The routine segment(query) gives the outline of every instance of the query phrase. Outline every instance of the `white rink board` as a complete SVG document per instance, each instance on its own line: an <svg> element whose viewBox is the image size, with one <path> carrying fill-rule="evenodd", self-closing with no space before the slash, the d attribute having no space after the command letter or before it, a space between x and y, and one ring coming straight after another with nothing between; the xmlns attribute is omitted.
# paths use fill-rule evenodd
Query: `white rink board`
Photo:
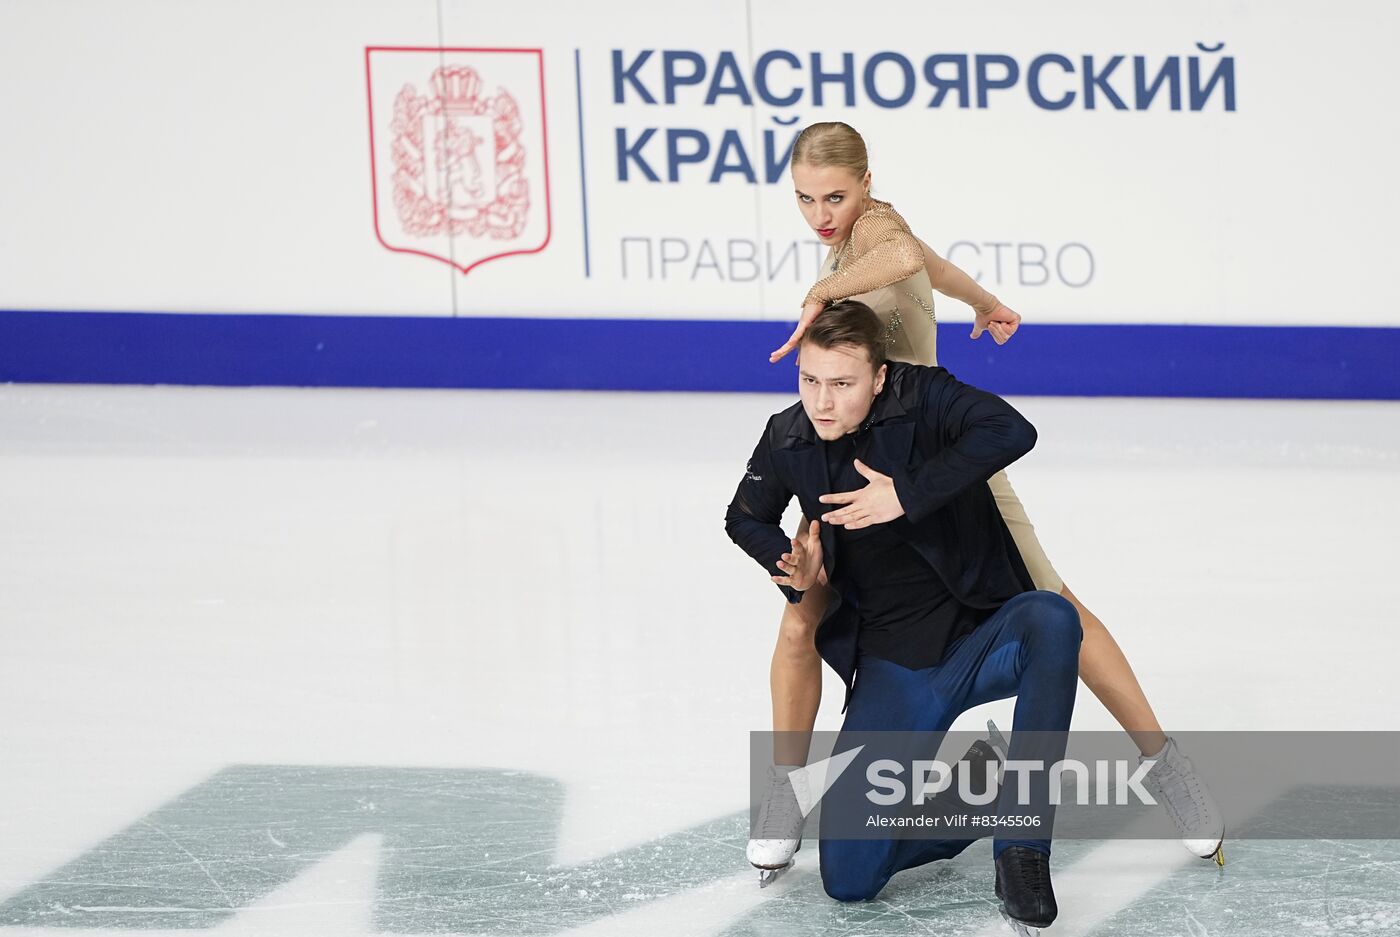
<svg viewBox="0 0 1400 937"><path fill-rule="evenodd" d="M180 4L128 1L0 6L0 97L8 126L0 141L0 308L360 314L789 319L814 274L816 250L782 174L770 185L765 164L798 127L819 119L846 119L868 136L877 194L896 203L922 237L1038 322L1089 322L1379 326L1400 324L1389 266L1395 250L1397 115L1386 99L1400 11L1391 3L1191 2L1149 9L1105 2L968 4L893 2L852 15L850 4L756 2L680 7L630 2L580 8L533 2L484 9L468 3ZM393 159L371 159L366 47L514 50L543 59L544 101L521 108L530 218L517 237L421 234L423 252L471 258L524 250L461 272L446 262L386 249L376 232L374 188L393 189ZM392 81L425 90L435 66L464 62L477 70L486 96L505 88L519 101L534 102L530 71L500 54L428 54ZM952 90L935 109L924 67L935 56L967 56L968 108ZM812 55L834 72L850 53L854 106L839 81L825 84L823 105L813 103ZM1149 86L1170 60L1180 81L1179 109L1171 109L1169 81L1145 102L1135 83L1138 58ZM669 177L666 134L678 131L677 152L712 151ZM1011 61L1019 74L1012 88L984 87L986 107L978 107L978 56L986 85L996 85ZM665 89L666 54L679 78L704 67L704 81ZM870 97L900 98L906 62L914 75L908 104L882 108ZM392 110L376 106L375 135L392 147ZM704 103L711 79L731 59L734 70L711 106ZM619 141L632 147L652 129L637 157L620 180ZM1101 79L1087 107L1085 57ZM755 86L756 63L777 54L764 70L765 96ZM946 59L933 70L943 80L959 73ZM754 169L754 184L739 169L740 149ZM730 169L711 182L722 148ZM1226 58L1232 71L1204 90Z"/></svg>

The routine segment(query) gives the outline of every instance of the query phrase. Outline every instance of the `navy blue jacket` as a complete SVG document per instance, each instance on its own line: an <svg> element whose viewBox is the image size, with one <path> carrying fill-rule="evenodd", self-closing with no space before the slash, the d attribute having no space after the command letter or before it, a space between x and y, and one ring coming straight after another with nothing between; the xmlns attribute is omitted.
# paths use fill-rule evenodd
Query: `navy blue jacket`
<svg viewBox="0 0 1400 937"><path fill-rule="evenodd" d="M1034 447L1037 431L1024 417L1001 398L958 381L943 368L891 362L884 388L874 401L864 426L870 427L869 467L891 477L905 515L889 523L925 557L957 599L970 607L993 610L1034 586L985 481ZM809 521L841 506L820 504L818 497L832 492L824 450L800 402L770 418L726 514L726 529L731 539L760 564L769 575L784 575L776 563L792 546L781 526L782 515L794 494ZM843 577L833 529L825 523L820 528L824 568L836 595L817 630L816 643L822 658L843 678L849 692L854 678L859 620L853 587ZM789 602L799 602L802 594L780 585Z"/></svg>

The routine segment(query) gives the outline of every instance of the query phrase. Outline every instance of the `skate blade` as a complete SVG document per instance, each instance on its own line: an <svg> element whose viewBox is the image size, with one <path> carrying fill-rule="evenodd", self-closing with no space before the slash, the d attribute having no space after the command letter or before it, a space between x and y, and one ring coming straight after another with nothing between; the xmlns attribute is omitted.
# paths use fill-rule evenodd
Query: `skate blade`
<svg viewBox="0 0 1400 937"><path fill-rule="evenodd" d="M759 884L760 890L767 887L792 868L791 864L777 868L771 869L759 869Z"/></svg>
<svg viewBox="0 0 1400 937"><path fill-rule="evenodd" d="M1202 854L1193 850L1189 850L1192 854L1208 861L1213 860L1218 868L1223 868L1225 864L1223 849L1223 835L1222 838L1218 841L1214 850L1208 853Z"/></svg>
<svg viewBox="0 0 1400 937"><path fill-rule="evenodd" d="M1040 937L1042 929L1019 921L1013 918L1002 908L1001 913L1003 918L1011 930L1020 937Z"/></svg>
<svg viewBox="0 0 1400 937"><path fill-rule="evenodd" d="M999 730L994 721L988 719L987 728L989 735L989 742L998 755L1003 763L1009 758L1009 745L1005 738Z"/></svg>

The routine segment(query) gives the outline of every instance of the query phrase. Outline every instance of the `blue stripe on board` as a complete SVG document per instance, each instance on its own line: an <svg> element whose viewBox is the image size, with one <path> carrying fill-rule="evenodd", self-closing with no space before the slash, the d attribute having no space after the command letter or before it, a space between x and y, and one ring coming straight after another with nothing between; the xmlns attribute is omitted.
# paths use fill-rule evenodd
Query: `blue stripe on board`
<svg viewBox="0 0 1400 937"><path fill-rule="evenodd" d="M785 339L790 323L703 320L458 318L0 311L0 381L76 383L576 389L671 391L793 391L796 382L791 360L770 367L765 355ZM1400 399L1400 328L1244 327L1130 325L1024 325L1010 345L995 347L988 336L970 343L966 324L944 324L940 330L940 360L961 379L1004 394Z"/></svg>

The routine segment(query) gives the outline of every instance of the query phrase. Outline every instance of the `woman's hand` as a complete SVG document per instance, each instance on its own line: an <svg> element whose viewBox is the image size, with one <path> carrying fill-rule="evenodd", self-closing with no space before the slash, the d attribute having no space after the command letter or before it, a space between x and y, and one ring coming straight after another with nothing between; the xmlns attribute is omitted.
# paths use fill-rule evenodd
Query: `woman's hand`
<svg viewBox="0 0 1400 937"><path fill-rule="evenodd" d="M796 328L785 344L770 354L770 363L775 363L797 348L803 335L808 327L824 307L822 303L811 302L804 305Z"/></svg>
<svg viewBox="0 0 1400 937"><path fill-rule="evenodd" d="M1021 321L1021 316L1003 304L999 304L990 314L976 314L970 338L975 340L985 331L991 334L996 344L1003 345L1015 334Z"/></svg>

